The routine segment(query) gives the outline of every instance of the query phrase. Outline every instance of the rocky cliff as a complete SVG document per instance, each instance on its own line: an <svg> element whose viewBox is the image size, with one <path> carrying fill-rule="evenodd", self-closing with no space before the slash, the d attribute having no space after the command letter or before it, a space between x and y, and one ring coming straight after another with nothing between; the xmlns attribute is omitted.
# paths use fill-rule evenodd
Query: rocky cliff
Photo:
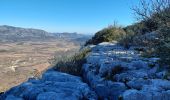
<svg viewBox="0 0 170 100"><path fill-rule="evenodd" d="M129 49L125 49L117 43L111 43L105 42L97 45L92 45L88 47L91 48L91 52L89 54L86 58L86 63L82 67L83 71L82 72L83 76L81 78L77 76L70 75L65 73L57 72L51 69L45 72L40 79L30 79L26 82L7 91L1 95L1 100L99 100L97 99L104 100L162 100L170 100L170 82L167 76L167 72L168 73L166 69L159 66L158 62L159 58L145 58L141 56L140 51L136 51L138 47L130 47Z"/></svg>

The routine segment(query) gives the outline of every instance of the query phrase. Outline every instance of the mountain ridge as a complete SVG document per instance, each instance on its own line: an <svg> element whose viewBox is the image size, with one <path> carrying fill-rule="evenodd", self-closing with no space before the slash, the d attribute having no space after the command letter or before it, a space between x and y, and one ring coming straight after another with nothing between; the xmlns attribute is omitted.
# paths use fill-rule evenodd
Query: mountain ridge
<svg viewBox="0 0 170 100"><path fill-rule="evenodd" d="M88 36L88 37L90 36L76 33L65 33L67 32L61 33L56 33L58 32L54 33L48 32L41 29L27 28L17 27L5 25L1 25L0 28L0 42L11 42L26 41L38 41L36 40L40 41L42 40L44 41L46 39L51 39L66 38L72 39L81 38L85 36L85 37Z"/></svg>

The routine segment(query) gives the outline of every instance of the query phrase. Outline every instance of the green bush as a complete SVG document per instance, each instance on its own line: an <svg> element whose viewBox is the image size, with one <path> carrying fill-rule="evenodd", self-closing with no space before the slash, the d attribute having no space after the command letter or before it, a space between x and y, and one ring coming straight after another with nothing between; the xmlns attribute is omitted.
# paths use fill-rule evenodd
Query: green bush
<svg viewBox="0 0 170 100"><path fill-rule="evenodd" d="M161 34L160 41L160 42L156 49L156 54L158 54L158 56L162 59L160 60L161 64L165 64L168 65L166 64L170 65L170 27L163 27L163 28L159 30L159 34Z"/></svg>
<svg viewBox="0 0 170 100"><path fill-rule="evenodd" d="M69 57L65 56L61 57L61 59L57 61L54 67L53 68L58 71L68 73L74 75L80 76L81 74L82 66L86 61L85 56L86 58L87 54L92 50L88 49L83 49L85 50L80 51L80 53L78 53L73 56Z"/></svg>
<svg viewBox="0 0 170 100"><path fill-rule="evenodd" d="M150 58L155 57L156 54L155 53L156 49L155 51L155 48L150 48L146 50L147 51L142 52L142 57L146 58Z"/></svg>
<svg viewBox="0 0 170 100"><path fill-rule="evenodd" d="M160 64L163 65L169 65L170 67L170 27L163 27L158 30L159 36L159 40L157 44L153 45L142 54L143 56L144 57L148 57L146 58L153 57L159 57L160 59Z"/></svg>
<svg viewBox="0 0 170 100"><path fill-rule="evenodd" d="M90 44L94 44L94 45L98 44L102 42L107 42L118 41L123 38L126 34L123 28L115 25L114 26L110 26L106 28L105 28L102 30L96 33L92 38L91 40L90 38L90 40L86 42L85 46L89 45Z"/></svg>
<svg viewBox="0 0 170 100"><path fill-rule="evenodd" d="M145 34L145 33L150 32L151 32L150 28L147 28L149 27L145 24L148 23L148 22L141 21L141 22L133 24L134 25L130 25L124 28L123 28L126 34L123 38L119 41L121 45L122 44L125 48L129 48L131 44L132 45L141 45L142 41L143 42L141 38L141 40L139 39L138 38ZM135 39L137 38L137 42Z"/></svg>
<svg viewBox="0 0 170 100"><path fill-rule="evenodd" d="M163 1L164 5L165 4L169 6L166 6L162 9L160 11L156 11L156 9L154 13L149 13L150 17L146 19L141 21L137 24L132 25L125 28L126 32L128 33L129 30L134 34L130 42L132 42L133 41L137 43L138 43L137 41L134 41L134 36L135 37L139 37L144 35L145 33L150 32L154 32L158 33L159 38L155 41L154 40L150 41L147 41L147 45L144 45L148 48L143 54L144 57L159 57L160 59L160 64L166 65L170 65L170 5ZM139 42L140 40L141 42L140 41L141 44L143 40L141 38L141 40L137 38ZM155 5L158 6L160 5Z"/></svg>
<svg viewBox="0 0 170 100"><path fill-rule="evenodd" d="M124 29L128 35L132 35L143 34L147 32L148 32L147 28L144 21L142 21L137 23L136 23L132 25L130 25L124 28Z"/></svg>

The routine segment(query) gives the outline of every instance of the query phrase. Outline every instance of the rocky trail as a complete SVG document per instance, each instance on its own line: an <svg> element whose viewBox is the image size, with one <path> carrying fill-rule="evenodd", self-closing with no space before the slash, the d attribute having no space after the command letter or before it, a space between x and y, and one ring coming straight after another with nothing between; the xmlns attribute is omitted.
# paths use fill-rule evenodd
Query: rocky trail
<svg viewBox="0 0 170 100"><path fill-rule="evenodd" d="M141 57L139 51L135 51L136 47L132 47L126 51L123 47L116 43L109 43L105 42L98 45L89 46L92 50L86 59L87 61L83 66L83 76L82 78L64 73L58 72L51 70L46 71L42 76L42 78L38 79L30 79L22 84L18 86L12 88L3 94L1 96L1 100L99 100L139 100L137 99L144 100L170 100L170 82L167 77L165 80L166 74L166 69L161 68L157 63L158 58L145 58Z"/></svg>

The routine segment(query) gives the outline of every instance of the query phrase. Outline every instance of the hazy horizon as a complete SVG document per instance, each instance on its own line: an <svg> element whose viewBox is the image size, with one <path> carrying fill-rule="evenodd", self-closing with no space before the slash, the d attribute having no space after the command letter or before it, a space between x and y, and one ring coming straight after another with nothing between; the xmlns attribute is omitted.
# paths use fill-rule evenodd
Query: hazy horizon
<svg viewBox="0 0 170 100"><path fill-rule="evenodd" d="M0 21L0 25L6 25L18 27L29 28L40 29L44 30L48 32L71 32L69 33L75 32L80 33L93 34L98 31L105 27L112 24L116 21L121 25L126 26L132 24L135 20L132 12L130 8L132 5L137 3L138 1L129 0L127 1L121 0L117 1L109 0L56 0L35 0L24 1L22 0L12 0L14 1L6 0L1 0L0 3L1 16Z"/></svg>

